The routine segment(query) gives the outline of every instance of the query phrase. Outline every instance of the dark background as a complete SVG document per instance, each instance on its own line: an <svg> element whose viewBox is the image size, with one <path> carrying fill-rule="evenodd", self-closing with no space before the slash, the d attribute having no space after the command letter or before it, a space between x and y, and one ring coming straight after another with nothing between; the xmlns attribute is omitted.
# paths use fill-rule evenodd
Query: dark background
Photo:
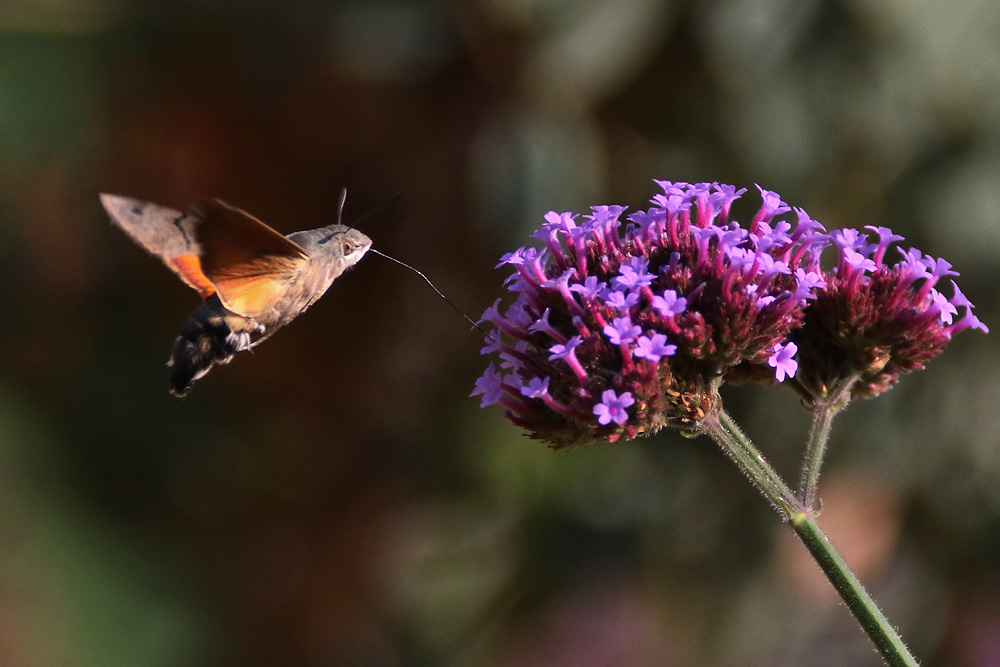
<svg viewBox="0 0 1000 667"><path fill-rule="evenodd" d="M377 256L368 256L307 314L253 353L211 373L185 401L167 395L165 359L197 296L108 223L96 196L106 190L180 208L213 196L247 209L284 233L332 222L342 186L349 190L346 213L386 252L414 264L475 318L503 292L497 257L523 244L546 212L614 202L642 209L656 190L651 179L712 180L772 189L830 227L888 225L914 246L953 262L982 319L996 330L1000 231L1000 5L986 1L879 3L802 1L508 0L425 2L6 0L0 8L0 660L8 667L356 666L878 665L879 658L789 531L709 441L665 432L645 441L552 453L467 396L483 369L480 338L415 276ZM1000 665L1000 385L996 337L964 332L941 357L878 400L857 402L837 421L822 485L822 523L926 665ZM793 481L809 420L788 391L737 386L724 394L733 415Z"/></svg>

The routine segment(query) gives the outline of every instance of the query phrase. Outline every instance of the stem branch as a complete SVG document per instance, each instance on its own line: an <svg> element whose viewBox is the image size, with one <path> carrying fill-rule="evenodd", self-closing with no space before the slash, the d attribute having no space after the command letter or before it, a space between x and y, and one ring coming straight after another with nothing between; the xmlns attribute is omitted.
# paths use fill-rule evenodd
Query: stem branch
<svg viewBox="0 0 1000 667"><path fill-rule="evenodd" d="M800 494L806 508L810 510L815 509L818 490L818 483L834 416L846 407L851 397L851 388L857 380L859 376L850 376L843 381L825 398L812 401L813 413L813 420L806 449L800 487Z"/></svg>

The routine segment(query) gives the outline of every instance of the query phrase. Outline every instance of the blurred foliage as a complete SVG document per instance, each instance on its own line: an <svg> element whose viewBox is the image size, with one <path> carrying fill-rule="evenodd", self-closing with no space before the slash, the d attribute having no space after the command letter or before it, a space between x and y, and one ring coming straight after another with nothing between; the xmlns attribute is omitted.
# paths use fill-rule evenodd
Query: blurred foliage
<svg viewBox="0 0 1000 667"><path fill-rule="evenodd" d="M763 184L829 226L887 224L923 250L951 260L982 319L996 329L1000 197L1000 4L982 1L879 3L782 0L662 2L657 0L293 1L8 0L0 6L0 297L5 309L0 345L0 664L10 667L208 665L876 665L879 660L854 622L774 515L708 442L665 433L641 442L555 453L523 438L500 414L466 397L481 369L479 338L416 277L373 255L356 267L307 315L255 352L215 371L182 402L167 395L163 360L197 297L107 223L96 194L105 190L179 207L215 196L245 208L284 232L328 223L345 186L348 212L381 249L421 268L456 302L475 315L501 294L496 258L521 244L549 209L584 211L593 203L646 204L656 179ZM962 334L943 357L884 397L852 406L835 425L820 520L926 665L1000 665L1000 381L996 337ZM729 409L781 469L793 478L808 421L790 394L741 386L726 393Z"/></svg>

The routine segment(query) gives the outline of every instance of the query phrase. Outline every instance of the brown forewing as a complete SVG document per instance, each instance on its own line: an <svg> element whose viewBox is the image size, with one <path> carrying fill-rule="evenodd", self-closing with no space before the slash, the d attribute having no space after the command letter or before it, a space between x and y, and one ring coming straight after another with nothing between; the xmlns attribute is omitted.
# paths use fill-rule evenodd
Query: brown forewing
<svg viewBox="0 0 1000 667"><path fill-rule="evenodd" d="M201 250L200 269L211 284L227 309L245 317L255 317L269 309L277 302L309 262L309 256L300 246L244 211L215 200L201 207L198 212L201 222L196 229L197 240Z"/></svg>

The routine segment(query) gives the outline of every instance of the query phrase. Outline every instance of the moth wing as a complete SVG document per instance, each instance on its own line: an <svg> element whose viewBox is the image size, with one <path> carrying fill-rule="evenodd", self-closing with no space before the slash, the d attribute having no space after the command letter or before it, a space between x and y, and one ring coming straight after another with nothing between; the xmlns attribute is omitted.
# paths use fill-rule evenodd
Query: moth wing
<svg viewBox="0 0 1000 667"><path fill-rule="evenodd" d="M196 229L201 221L195 216L173 209L137 199L104 193L99 196L103 206L114 224L150 253L158 257L189 286L199 292L204 299L215 293L215 288L202 269L200 259L200 250L196 237Z"/></svg>
<svg viewBox="0 0 1000 667"><path fill-rule="evenodd" d="M257 317L274 306L309 263L309 256L302 247L247 213L215 199L199 209L198 216L201 220L196 229L196 239L201 251L200 269L228 310L245 317Z"/></svg>

